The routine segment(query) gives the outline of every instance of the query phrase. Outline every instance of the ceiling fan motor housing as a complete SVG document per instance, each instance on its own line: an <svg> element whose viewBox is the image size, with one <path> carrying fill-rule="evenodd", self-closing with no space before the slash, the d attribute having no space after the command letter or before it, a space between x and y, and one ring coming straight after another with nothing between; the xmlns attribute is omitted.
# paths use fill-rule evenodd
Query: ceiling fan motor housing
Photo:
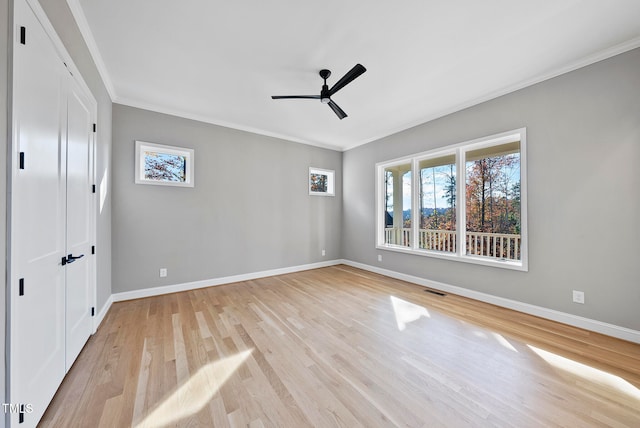
<svg viewBox="0 0 640 428"><path fill-rule="evenodd" d="M324 79L324 83L322 87L321 94L321 101L323 104L327 104L330 102L329 89L327 84L326 83L327 78L331 76L331 71L327 69L322 69L319 73L320 77Z"/></svg>

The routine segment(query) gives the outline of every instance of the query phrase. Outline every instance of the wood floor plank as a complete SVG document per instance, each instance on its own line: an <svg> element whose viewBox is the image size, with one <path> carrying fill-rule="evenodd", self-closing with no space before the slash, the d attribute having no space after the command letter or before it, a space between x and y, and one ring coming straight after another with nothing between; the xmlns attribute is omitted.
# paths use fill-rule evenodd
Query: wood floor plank
<svg viewBox="0 0 640 428"><path fill-rule="evenodd" d="M40 422L43 427L91 426L128 427L176 426L181 427L439 427L459 426L486 427L593 426L640 427L640 345L449 294L442 296L426 293L423 287L341 265L337 266L113 304L97 333L90 338Z"/></svg>

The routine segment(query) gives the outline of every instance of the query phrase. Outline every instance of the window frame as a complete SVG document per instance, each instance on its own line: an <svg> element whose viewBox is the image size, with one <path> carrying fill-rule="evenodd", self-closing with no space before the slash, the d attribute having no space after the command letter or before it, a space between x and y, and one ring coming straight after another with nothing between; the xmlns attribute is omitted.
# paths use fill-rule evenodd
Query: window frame
<svg viewBox="0 0 640 428"><path fill-rule="evenodd" d="M382 162L376 163L375 206L375 244L378 249L462 262L521 271L528 271L527 187L526 127L517 129L446 146ZM466 254L466 181L466 152L505 144L514 141L520 141L520 260L499 259ZM455 155L456 175L456 252L445 252L419 248L418 238L420 225L419 211L420 185L420 162L426 160L450 155ZM385 243L385 185L384 176L386 168L397 166L410 163L412 170L411 209L411 246L403 246Z"/></svg>

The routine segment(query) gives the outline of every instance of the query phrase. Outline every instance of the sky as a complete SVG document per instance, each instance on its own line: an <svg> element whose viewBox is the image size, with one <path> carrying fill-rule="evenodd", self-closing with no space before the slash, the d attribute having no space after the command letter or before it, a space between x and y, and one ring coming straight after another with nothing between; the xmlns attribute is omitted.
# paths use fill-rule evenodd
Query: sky
<svg viewBox="0 0 640 428"><path fill-rule="evenodd" d="M448 176L450 172L449 164L433 168L426 168L423 180L423 186L426 190L423 194L423 207L428 208L434 208L433 176L432 175L433 169L435 169L435 182L436 208L447 208L447 201L445 189L449 182ZM412 190L412 173L410 171L403 176L403 211L411 210ZM511 180L514 184L518 181L520 174L519 162L516 167L512 168L511 173ZM470 162L466 164L469 166Z"/></svg>

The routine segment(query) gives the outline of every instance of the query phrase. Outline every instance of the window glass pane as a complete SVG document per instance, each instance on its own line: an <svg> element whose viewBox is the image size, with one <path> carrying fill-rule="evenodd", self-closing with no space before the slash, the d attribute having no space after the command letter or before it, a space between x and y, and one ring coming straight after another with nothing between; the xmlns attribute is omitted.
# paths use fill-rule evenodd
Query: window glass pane
<svg viewBox="0 0 640 428"><path fill-rule="evenodd" d="M423 249L455 253L456 249L456 164L455 155L427 159L419 161L420 179L420 208L419 212L420 224L418 235L419 248Z"/></svg>
<svg viewBox="0 0 640 428"><path fill-rule="evenodd" d="M521 260L520 246L521 242L520 229L521 222L520 199L520 141L466 152L466 254L497 259Z"/></svg>
<svg viewBox="0 0 640 428"><path fill-rule="evenodd" d="M384 211L384 244L397 245L410 247L411 229L411 163L384 168L384 190L385 194Z"/></svg>

